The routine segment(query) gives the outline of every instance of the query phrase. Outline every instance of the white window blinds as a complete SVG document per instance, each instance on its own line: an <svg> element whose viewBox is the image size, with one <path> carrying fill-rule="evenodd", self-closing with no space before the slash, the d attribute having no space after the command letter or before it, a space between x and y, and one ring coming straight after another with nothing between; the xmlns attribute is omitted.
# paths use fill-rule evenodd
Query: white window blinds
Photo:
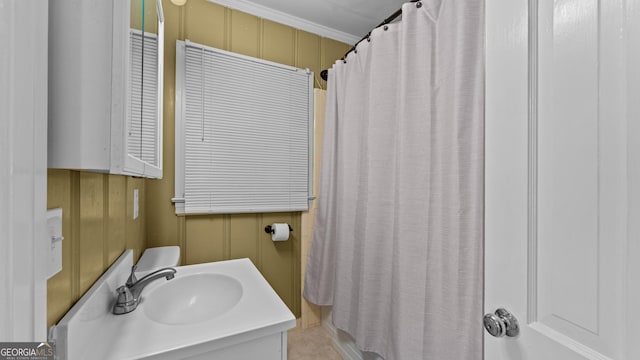
<svg viewBox="0 0 640 360"><path fill-rule="evenodd" d="M153 166L159 167L158 134L158 63L158 42L156 34L145 32L144 49L144 67L142 52L142 31L130 29L130 50L129 103L127 127L127 150L128 154Z"/></svg>
<svg viewBox="0 0 640 360"><path fill-rule="evenodd" d="M299 211L308 209L311 183L313 112L313 74L308 71L207 47L187 41L178 41L176 53L176 199L176 213L231 213Z"/></svg>

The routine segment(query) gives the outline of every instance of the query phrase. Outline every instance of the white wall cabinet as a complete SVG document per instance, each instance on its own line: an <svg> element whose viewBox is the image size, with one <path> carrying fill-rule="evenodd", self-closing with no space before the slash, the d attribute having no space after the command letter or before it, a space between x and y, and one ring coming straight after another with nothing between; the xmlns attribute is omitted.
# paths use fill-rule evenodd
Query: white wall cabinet
<svg viewBox="0 0 640 360"><path fill-rule="evenodd" d="M164 21L161 1L149 0L57 0L49 4L49 100L48 167L158 178L162 178L162 117Z"/></svg>

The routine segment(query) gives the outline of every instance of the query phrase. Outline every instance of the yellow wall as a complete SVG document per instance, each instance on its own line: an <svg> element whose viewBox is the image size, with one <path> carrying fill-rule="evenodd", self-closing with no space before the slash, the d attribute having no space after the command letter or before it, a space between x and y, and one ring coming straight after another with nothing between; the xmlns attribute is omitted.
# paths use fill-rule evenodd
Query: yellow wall
<svg viewBox="0 0 640 360"><path fill-rule="evenodd" d="M149 32L157 34L157 20L158 22L156 7L156 0L145 0L145 32ZM130 28L141 30L142 28L142 0L131 0L130 5Z"/></svg>
<svg viewBox="0 0 640 360"><path fill-rule="evenodd" d="M174 196L175 142L174 104L175 100L175 41L187 39L205 45L311 70L316 74L316 87L325 87L319 76L320 71L329 67L336 59L341 58L351 46L217 5L204 0L189 0L185 6L177 7L167 0L163 0L165 19L164 126L164 175L162 181L147 181L147 226L148 246L180 245L184 264L189 264L244 257L249 257L296 316L300 316L300 266L301 213L251 214L177 217L170 199ZM295 229L289 242L273 243L262 228L274 222L288 222Z"/></svg>
<svg viewBox="0 0 640 360"><path fill-rule="evenodd" d="M48 170L47 208L63 208L63 262L62 271L49 279L47 295L48 303L47 316L48 326L55 324L90 287L125 249L132 248L136 260L145 248L145 180L138 178L65 170ZM133 189L139 189L139 219L133 220Z"/></svg>

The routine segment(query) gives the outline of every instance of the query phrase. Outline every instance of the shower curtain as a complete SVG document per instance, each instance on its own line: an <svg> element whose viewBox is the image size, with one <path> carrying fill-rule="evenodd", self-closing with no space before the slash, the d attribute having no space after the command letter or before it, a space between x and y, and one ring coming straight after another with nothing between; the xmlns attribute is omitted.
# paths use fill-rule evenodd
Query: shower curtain
<svg viewBox="0 0 640 360"><path fill-rule="evenodd" d="M337 61L329 71L323 152L317 216L305 279L304 297L312 303L333 306L333 322L336 327L349 333L361 350L377 353L387 360L467 360L482 359L483 236L484 0L429 0L403 4L402 20L377 29L342 61Z"/></svg>

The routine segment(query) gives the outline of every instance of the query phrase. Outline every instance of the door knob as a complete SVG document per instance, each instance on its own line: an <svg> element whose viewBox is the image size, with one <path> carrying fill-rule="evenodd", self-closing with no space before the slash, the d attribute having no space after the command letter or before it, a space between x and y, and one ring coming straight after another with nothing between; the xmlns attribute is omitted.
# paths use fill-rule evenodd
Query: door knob
<svg viewBox="0 0 640 360"><path fill-rule="evenodd" d="M498 308L494 314L486 314L483 319L485 329L494 337L504 337L502 336L514 337L519 334L519 325L517 319L510 312L503 308Z"/></svg>

